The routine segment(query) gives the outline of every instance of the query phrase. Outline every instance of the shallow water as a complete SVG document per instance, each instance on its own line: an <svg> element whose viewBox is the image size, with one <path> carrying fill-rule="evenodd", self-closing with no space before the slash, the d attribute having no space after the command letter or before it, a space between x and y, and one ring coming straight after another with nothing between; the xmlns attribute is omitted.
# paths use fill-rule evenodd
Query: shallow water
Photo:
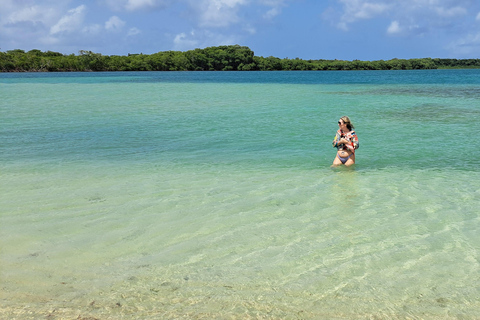
<svg viewBox="0 0 480 320"><path fill-rule="evenodd" d="M203 319L219 318L316 319L471 319L480 318L479 237L480 172L475 128L470 125L480 118L480 70L432 70L426 71L370 72L239 72L0 74L0 192L1 294L0 315L21 319L94 317L100 319ZM355 168L329 168L336 151L331 146L339 117L346 114L354 121L360 141Z"/></svg>

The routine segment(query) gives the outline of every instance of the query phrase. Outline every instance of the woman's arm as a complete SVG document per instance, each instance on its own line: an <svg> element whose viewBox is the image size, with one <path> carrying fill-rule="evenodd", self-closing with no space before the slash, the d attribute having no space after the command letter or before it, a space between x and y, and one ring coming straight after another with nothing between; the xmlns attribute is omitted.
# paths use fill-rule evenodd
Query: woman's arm
<svg viewBox="0 0 480 320"><path fill-rule="evenodd" d="M333 146L333 147L337 148L342 144L344 144L340 141L342 140L341 135L338 131L337 132L334 139L332 144Z"/></svg>
<svg viewBox="0 0 480 320"><path fill-rule="evenodd" d="M359 147L359 143L358 138L355 132L352 136L352 141L354 148L354 149L358 149Z"/></svg>

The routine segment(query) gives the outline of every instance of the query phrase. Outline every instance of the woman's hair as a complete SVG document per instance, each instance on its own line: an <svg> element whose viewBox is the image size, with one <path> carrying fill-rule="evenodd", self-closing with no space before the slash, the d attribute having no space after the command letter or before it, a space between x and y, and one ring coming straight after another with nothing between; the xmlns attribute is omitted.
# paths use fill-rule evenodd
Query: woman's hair
<svg viewBox="0 0 480 320"><path fill-rule="evenodd" d="M353 130L354 129L354 125L353 124L349 118L348 116L343 116L339 119L343 121L349 130Z"/></svg>

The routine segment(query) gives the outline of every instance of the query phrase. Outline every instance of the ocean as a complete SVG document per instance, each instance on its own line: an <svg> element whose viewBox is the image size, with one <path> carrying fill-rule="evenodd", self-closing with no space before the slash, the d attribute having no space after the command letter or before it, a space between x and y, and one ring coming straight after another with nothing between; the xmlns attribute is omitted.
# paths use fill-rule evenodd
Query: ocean
<svg viewBox="0 0 480 320"><path fill-rule="evenodd" d="M190 72L44 73L0 73L0 318L11 319L480 319L480 160L479 156L480 70L411 70L407 71ZM339 117L350 116L360 142L354 167L331 167L336 151L332 145Z"/></svg>

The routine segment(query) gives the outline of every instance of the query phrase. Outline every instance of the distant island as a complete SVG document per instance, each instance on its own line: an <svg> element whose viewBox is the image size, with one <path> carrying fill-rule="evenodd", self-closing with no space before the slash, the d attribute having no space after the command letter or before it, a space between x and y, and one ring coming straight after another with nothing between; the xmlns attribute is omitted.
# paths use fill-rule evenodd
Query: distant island
<svg viewBox="0 0 480 320"><path fill-rule="evenodd" d="M399 59L368 61L355 60L351 61L339 60L309 60L284 58L256 56L249 47L237 45L227 45L184 51L168 51L151 54L130 54L126 56L108 55L81 50L78 55L73 54L65 55L57 52L33 50L27 52L19 49L4 52L0 52L0 72L53 72L84 71L245 71L306 70L403 70L426 69L450 69L480 68L480 59L448 59L432 58L410 59Z"/></svg>

